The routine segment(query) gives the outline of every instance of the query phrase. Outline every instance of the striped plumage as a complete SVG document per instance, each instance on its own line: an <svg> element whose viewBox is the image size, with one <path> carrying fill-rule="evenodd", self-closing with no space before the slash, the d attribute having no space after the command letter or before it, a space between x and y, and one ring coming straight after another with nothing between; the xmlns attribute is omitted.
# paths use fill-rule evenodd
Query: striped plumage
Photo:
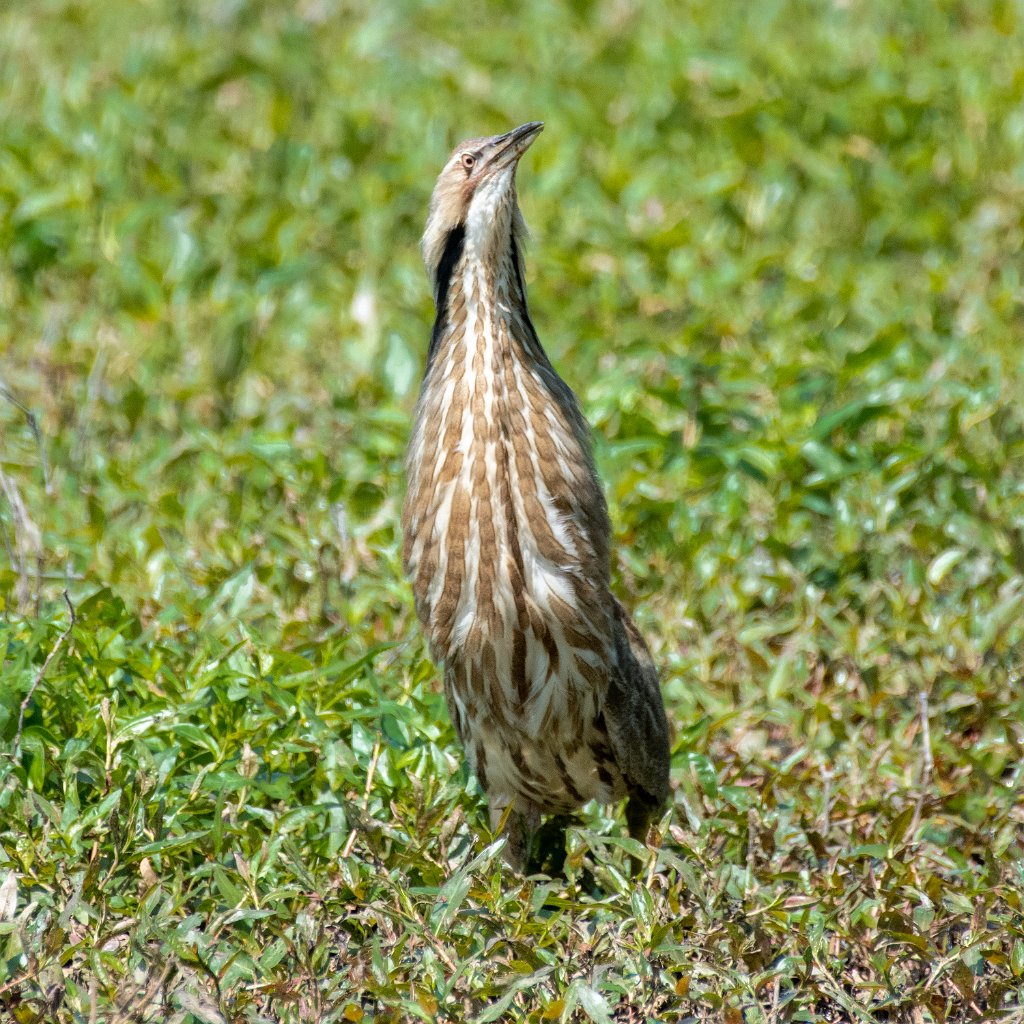
<svg viewBox="0 0 1024 1024"><path fill-rule="evenodd" d="M453 153L435 186L422 248L438 308L407 458L407 493L403 510L404 566L413 583L416 608L434 658L443 665L446 699L458 735L488 799L494 824L508 811L506 858L521 871L541 813L567 813L593 797L606 803L630 796L627 817L631 834L642 839L668 792L669 736L657 674L645 643L609 588L609 519L591 453L588 425L571 390L557 375L540 344L528 313L521 256L525 227L517 202L515 180L518 161L543 126L533 122L499 137L464 141Z"/></svg>

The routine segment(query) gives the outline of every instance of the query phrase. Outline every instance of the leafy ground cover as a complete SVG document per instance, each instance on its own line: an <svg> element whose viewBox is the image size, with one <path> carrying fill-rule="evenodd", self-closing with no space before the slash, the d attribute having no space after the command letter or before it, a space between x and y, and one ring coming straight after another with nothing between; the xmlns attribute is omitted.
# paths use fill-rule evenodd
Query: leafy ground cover
<svg viewBox="0 0 1024 1024"><path fill-rule="evenodd" d="M10 2L0 14L0 673L0 1016L18 1023L100 1021L1024 1021L1024 375L1020 350L1024 318L1024 11L1011 2L524 3L518 6L392 3L112 3ZM460 757L397 563L401 459L432 309L415 248L433 178L454 141L537 117L548 125L520 175L524 209L536 239L527 259L537 328L594 422L617 538L615 581L656 649L675 732L672 802L641 880L628 877L630 845L614 815L589 807L570 834L566 879L509 877Z"/></svg>

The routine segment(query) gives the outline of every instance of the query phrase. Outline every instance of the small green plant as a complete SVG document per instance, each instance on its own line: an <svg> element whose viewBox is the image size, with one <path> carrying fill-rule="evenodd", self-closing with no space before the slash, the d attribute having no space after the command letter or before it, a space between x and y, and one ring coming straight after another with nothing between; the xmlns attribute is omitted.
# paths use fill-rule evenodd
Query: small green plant
<svg viewBox="0 0 1024 1024"><path fill-rule="evenodd" d="M22 1024L89 1022L424 1021L1008 1022L1024 1020L1024 687L1024 372L1021 365L1024 22L1009 2L627 4L425 5L406 3L8 3L0 14L0 971L0 1018ZM570 832L566 878L520 878L504 873L418 633L399 563L400 464L433 312L416 247L436 169L456 139L538 118L546 135L523 164L525 217L543 244L526 255L537 328L592 419L616 532L615 586L653 642L673 723L673 801L639 882L619 822L590 807Z"/></svg>

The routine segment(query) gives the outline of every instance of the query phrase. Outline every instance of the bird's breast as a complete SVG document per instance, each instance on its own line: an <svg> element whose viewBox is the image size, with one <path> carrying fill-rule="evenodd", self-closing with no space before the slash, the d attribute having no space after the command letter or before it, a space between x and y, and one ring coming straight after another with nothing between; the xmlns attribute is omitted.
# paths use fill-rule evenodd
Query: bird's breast
<svg viewBox="0 0 1024 1024"><path fill-rule="evenodd" d="M607 579L607 519L588 450L567 409L516 344L514 322L487 314L471 290L453 302L456 318L463 318L463 340L445 338L420 400L408 462L408 488L403 516L406 570L412 578L417 610L436 658L460 672L466 698L539 728L586 714L576 691L601 692L611 657L612 629Z"/></svg>

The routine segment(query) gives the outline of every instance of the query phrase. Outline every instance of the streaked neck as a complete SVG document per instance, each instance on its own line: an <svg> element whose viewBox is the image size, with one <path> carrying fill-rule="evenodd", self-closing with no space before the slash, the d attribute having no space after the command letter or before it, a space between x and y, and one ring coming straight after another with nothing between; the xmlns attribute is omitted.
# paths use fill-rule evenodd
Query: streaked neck
<svg viewBox="0 0 1024 1024"><path fill-rule="evenodd" d="M428 355L427 374L441 348L451 346L474 348L484 340L490 346L522 345L536 358L545 359L529 319L525 289L517 243L509 232L507 242L482 254L461 226L450 232L438 269L435 286L436 315Z"/></svg>

